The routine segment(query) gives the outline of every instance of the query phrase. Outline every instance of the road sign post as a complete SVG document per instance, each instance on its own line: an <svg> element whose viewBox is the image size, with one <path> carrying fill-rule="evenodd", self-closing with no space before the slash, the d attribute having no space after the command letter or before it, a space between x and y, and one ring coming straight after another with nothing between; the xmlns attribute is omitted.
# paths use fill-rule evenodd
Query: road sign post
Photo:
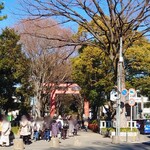
<svg viewBox="0 0 150 150"><path fill-rule="evenodd" d="M131 107L131 113L130 122L131 132L132 130L132 105Z"/></svg>
<svg viewBox="0 0 150 150"><path fill-rule="evenodd" d="M133 129L132 124L133 120L132 119L132 109L135 104L135 101L132 97L130 100L129 98L130 111L131 111L130 116L130 127L132 132L132 127Z"/></svg>

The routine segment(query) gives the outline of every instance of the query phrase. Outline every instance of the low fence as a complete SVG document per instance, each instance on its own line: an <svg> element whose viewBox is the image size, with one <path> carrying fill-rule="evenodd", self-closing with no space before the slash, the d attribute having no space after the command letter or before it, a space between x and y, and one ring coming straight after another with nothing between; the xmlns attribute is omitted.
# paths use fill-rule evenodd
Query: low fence
<svg viewBox="0 0 150 150"><path fill-rule="evenodd" d="M100 123L100 129L103 128L109 128L114 127L115 129L116 125L116 121L107 121L101 120ZM132 121L132 128L137 128L137 124L136 121ZM127 121L127 126L125 126L131 128L131 121Z"/></svg>

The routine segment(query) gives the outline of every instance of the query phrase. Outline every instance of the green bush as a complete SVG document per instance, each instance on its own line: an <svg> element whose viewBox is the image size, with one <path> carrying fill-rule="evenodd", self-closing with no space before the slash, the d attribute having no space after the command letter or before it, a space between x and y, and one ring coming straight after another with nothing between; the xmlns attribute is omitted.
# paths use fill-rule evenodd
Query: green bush
<svg viewBox="0 0 150 150"><path fill-rule="evenodd" d="M20 127L12 127L12 129L11 129L14 134L18 134L19 128Z"/></svg>
<svg viewBox="0 0 150 150"><path fill-rule="evenodd" d="M120 130L121 132L138 132L138 129L136 128L132 128L132 131L131 130L131 128L120 128Z"/></svg>
<svg viewBox="0 0 150 150"><path fill-rule="evenodd" d="M110 137L110 133L115 131L115 128L101 128L101 134L105 136L103 137Z"/></svg>
<svg viewBox="0 0 150 150"><path fill-rule="evenodd" d="M96 120L94 120L90 123L94 124L98 124L98 121Z"/></svg>
<svg viewBox="0 0 150 150"><path fill-rule="evenodd" d="M115 131L115 128L101 128L101 132L111 132Z"/></svg>
<svg viewBox="0 0 150 150"><path fill-rule="evenodd" d="M103 135L109 132L115 132L116 129L114 128L101 128L101 132ZM136 128L132 128L132 131L131 130L131 128L120 128L120 132L133 132L138 132L138 129Z"/></svg>

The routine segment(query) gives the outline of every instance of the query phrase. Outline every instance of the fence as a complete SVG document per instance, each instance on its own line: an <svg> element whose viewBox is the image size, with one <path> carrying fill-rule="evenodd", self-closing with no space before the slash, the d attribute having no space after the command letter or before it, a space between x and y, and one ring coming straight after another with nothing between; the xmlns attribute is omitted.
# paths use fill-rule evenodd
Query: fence
<svg viewBox="0 0 150 150"><path fill-rule="evenodd" d="M107 128L114 127L115 129L116 125L116 121L107 121L101 120L100 123L100 129L103 128ZM137 128L137 124L136 121L132 121L132 126L133 128ZM127 121L127 127L131 128L129 127L131 127L131 122L129 121Z"/></svg>

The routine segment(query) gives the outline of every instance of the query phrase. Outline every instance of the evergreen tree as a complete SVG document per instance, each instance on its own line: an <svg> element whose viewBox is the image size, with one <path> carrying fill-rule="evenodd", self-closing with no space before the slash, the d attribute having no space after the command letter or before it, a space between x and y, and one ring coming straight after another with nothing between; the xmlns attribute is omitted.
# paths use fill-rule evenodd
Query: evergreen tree
<svg viewBox="0 0 150 150"><path fill-rule="evenodd" d="M95 115L97 115L97 111L99 106L104 106L109 99L108 96L112 88L115 84L115 79L114 81L115 75L114 70L112 64L112 62L101 49L96 48L91 46L83 46L79 51L79 56L74 58L72 62L73 62L73 79L79 84L82 89L81 91L82 93L90 102L92 109L95 113ZM150 43L144 38L142 38L138 40L138 41L134 43L132 47L127 50L124 56L125 61L124 65L125 67L126 81L126 85L127 89L132 88L134 87L136 90L140 90L142 95L150 96L149 90L150 84L150 75L149 77L150 71ZM113 118L114 113L109 113L108 111L107 116L108 114L107 119L109 119ZM108 99L105 99L106 94Z"/></svg>
<svg viewBox="0 0 150 150"><path fill-rule="evenodd" d="M29 61L26 57L24 53L22 53L21 49L21 45L19 44L19 40L20 38L15 32L13 29L9 29L7 28L3 30L1 35L0 36L0 104L3 108L4 110L8 111L8 109L15 109L15 107L18 107L14 102L13 96L17 97L18 99L22 101L23 99L24 98L20 96L22 95L17 96L17 90L16 92L17 87L24 88L24 86L28 87L27 83L28 73L28 65ZM23 90L22 92L19 93L23 93Z"/></svg>
<svg viewBox="0 0 150 150"><path fill-rule="evenodd" d="M1 10L5 9L4 8L4 3L0 3L0 12L1 14ZM5 15L1 16L0 14L0 21L7 18L7 16Z"/></svg>

